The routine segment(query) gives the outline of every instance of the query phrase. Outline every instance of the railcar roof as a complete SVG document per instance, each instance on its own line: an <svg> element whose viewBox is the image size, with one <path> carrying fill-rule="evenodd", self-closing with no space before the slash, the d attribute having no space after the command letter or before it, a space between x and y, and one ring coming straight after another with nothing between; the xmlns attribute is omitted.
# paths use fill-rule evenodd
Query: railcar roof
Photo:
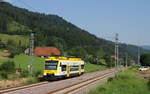
<svg viewBox="0 0 150 94"><path fill-rule="evenodd" d="M46 59L45 60L45 61L52 60L58 60L56 61L60 60L64 60L77 61L84 61L80 58L74 58L62 57L51 57Z"/></svg>

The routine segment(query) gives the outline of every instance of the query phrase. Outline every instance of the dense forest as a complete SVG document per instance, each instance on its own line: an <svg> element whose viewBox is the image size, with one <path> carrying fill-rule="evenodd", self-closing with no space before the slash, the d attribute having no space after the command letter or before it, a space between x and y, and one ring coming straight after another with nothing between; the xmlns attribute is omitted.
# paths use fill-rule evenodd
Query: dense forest
<svg viewBox="0 0 150 94"><path fill-rule="evenodd" d="M93 57L100 58L105 58L103 57L114 55L114 43L110 41L100 38L99 38L92 34L82 29L63 19L63 18L56 15L47 15L42 13L32 12L28 10L20 8L18 8L8 3L1 2L0 5L0 34L17 35L25 36L29 38L29 37L32 31L35 35L35 46L54 46L61 50L63 56L73 56L85 58ZM29 46L24 46L21 40L17 43L13 42L13 40L9 40L5 43L3 43L0 39L0 47L10 49L11 53L13 53L13 55L21 53L25 52L23 51ZM126 58L124 57L127 52L130 57L130 58L135 59L137 56L137 51L138 47L133 45L124 44L120 43L119 46L120 46L119 50L121 59L122 58ZM145 50L141 48L141 52L144 53L150 53L150 51L146 50Z"/></svg>

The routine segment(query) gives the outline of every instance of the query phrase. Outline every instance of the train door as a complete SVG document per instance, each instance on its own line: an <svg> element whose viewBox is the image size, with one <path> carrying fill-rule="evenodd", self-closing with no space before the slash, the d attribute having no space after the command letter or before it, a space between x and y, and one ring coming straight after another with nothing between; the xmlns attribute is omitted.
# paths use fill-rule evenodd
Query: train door
<svg viewBox="0 0 150 94"><path fill-rule="evenodd" d="M79 63L79 76L81 73L81 65Z"/></svg>
<svg viewBox="0 0 150 94"><path fill-rule="evenodd" d="M71 76L70 75L70 67L68 63L67 65L67 77Z"/></svg>

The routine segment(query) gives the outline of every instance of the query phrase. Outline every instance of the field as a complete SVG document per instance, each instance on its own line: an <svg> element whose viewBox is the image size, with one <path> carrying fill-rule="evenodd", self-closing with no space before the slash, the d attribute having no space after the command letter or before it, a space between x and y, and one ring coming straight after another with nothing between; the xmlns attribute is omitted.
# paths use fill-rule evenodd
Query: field
<svg viewBox="0 0 150 94"><path fill-rule="evenodd" d="M21 41L21 45L25 46L26 48L29 44L29 40L28 37L21 35L12 35L4 34L0 34L0 39L3 43L7 43L9 39L10 40L13 41L17 44L19 44L20 40Z"/></svg>
<svg viewBox="0 0 150 94"><path fill-rule="evenodd" d="M85 65L85 72L93 72L106 69L109 67L105 66L99 65L88 63Z"/></svg>
<svg viewBox="0 0 150 94"><path fill-rule="evenodd" d="M20 69L24 70L28 71L30 62L31 61L31 57L27 55L23 54L21 54L14 57L16 58L12 59L15 63L16 67L17 68L22 68ZM34 72L38 72L43 70L44 68L44 59L39 57L34 57L32 63L33 61L33 67L34 65L33 69L34 67Z"/></svg>
<svg viewBox="0 0 150 94"><path fill-rule="evenodd" d="M148 88L147 81L146 79L145 81L145 79L138 76L136 71L134 70L135 71L131 70L128 70L118 73L116 77L111 79L109 79L109 80L106 84L98 86L89 92L88 94L150 94L150 92Z"/></svg>

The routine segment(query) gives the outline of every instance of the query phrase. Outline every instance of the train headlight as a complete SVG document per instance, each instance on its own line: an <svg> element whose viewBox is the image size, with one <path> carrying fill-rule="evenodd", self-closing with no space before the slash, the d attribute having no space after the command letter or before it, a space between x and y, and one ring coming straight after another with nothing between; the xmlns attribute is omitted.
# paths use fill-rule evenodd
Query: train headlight
<svg viewBox="0 0 150 94"><path fill-rule="evenodd" d="M42 75L46 76L48 74L45 73Z"/></svg>

